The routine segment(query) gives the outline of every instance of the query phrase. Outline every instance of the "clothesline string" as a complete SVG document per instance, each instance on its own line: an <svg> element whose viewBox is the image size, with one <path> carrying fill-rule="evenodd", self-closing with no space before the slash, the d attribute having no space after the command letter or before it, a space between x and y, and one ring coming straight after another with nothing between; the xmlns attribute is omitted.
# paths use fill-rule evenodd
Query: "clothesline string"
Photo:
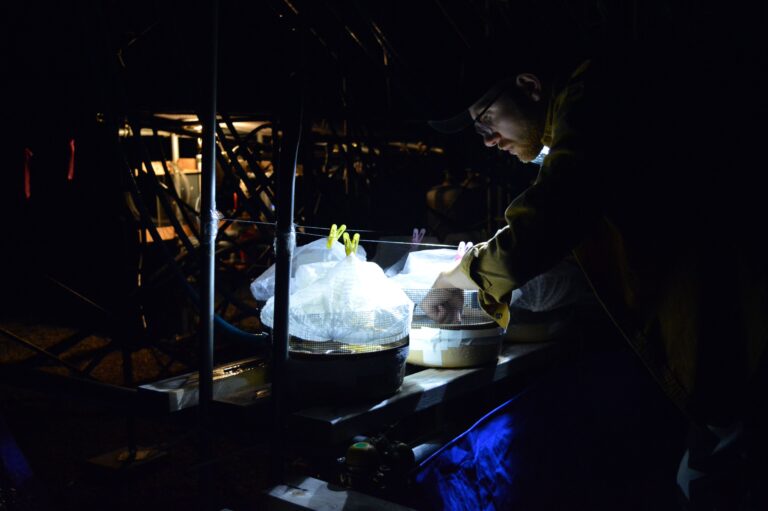
<svg viewBox="0 0 768 511"><path fill-rule="evenodd" d="M219 219L220 220L228 221L232 222L262 225L270 226L274 227L276 224L273 222L263 222L259 221L249 220L234 218L228 218L224 217ZM296 225L297 228L309 229L325 231L330 231L331 228L323 227ZM348 231L361 232L375 233L379 231L361 229L347 228Z"/></svg>
<svg viewBox="0 0 768 511"><path fill-rule="evenodd" d="M457 249L458 245L428 243L385 240L362 239L361 237L360 242L385 244L404 245L439 248L444 248ZM240 223L244 223L262 225L275 226L275 223L231 218L220 218L220 220ZM321 238L326 238L327 235L316 234L298 231L296 234L306 236ZM312 229L324 231L330 231L329 228L310 226L305 226L297 225L296 228L308 229ZM375 233L378 231L346 228L347 231Z"/></svg>
<svg viewBox="0 0 768 511"><path fill-rule="evenodd" d="M387 244L406 245L426 247L447 248L453 249L457 249L459 247L456 245L438 244L428 243L410 242L406 242L386 240L380 240L362 239L362 238L358 241L361 243L365 242L372 243ZM327 238L327 236L317 234L309 233L305 233L299 232L296 234L301 235L314 237L321 238Z"/></svg>

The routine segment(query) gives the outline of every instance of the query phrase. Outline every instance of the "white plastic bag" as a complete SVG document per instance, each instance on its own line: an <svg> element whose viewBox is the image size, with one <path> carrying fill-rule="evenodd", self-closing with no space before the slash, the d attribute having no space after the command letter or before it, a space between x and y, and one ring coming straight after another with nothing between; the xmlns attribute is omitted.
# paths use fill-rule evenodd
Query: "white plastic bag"
<svg viewBox="0 0 768 511"><path fill-rule="evenodd" d="M344 245L338 241L333 243L331 249L327 249L327 238L321 238L308 244L297 247L294 253L292 267L291 294L297 290L293 277L297 276L298 269L307 264L343 260L346 256ZM264 301L274 296L275 288L275 265L273 264L251 283L250 290L256 300ZM362 260L366 261L366 252L359 246L355 255Z"/></svg>
<svg viewBox="0 0 768 511"><path fill-rule="evenodd" d="M397 283L408 295L411 300L418 305L431 289L440 272L453 268L457 263L455 258L457 253L456 249L432 249L413 252L410 253L403 269L400 273L390 278L391 281ZM420 315L424 314L418 306L415 314Z"/></svg>
<svg viewBox="0 0 768 511"><path fill-rule="evenodd" d="M429 290L432 286L440 272L450 269L457 264L455 257L457 253L455 249L433 249L410 252L404 266L401 272L390 278L404 289L424 289Z"/></svg>
<svg viewBox="0 0 768 511"><path fill-rule="evenodd" d="M510 305L533 312L545 312L576 303L588 303L594 300L593 294L581 270L573 261L566 259L548 271L530 280L518 289L513 290Z"/></svg>
<svg viewBox="0 0 768 511"><path fill-rule="evenodd" d="M303 264L296 269L295 276L291 284L291 292L292 294L299 290L304 288L316 281L326 276L329 270L341 262L337 260L332 261Z"/></svg>
<svg viewBox="0 0 768 511"><path fill-rule="evenodd" d="M398 285L386 278L381 268L374 263L365 262L355 257L348 257L331 268L326 274L292 295L289 304L289 334L303 340L319 342L331 340L349 344L365 345L384 344L398 341L409 334L414 304ZM274 298L270 298L262 309L261 322L271 328L273 324L274 308Z"/></svg>

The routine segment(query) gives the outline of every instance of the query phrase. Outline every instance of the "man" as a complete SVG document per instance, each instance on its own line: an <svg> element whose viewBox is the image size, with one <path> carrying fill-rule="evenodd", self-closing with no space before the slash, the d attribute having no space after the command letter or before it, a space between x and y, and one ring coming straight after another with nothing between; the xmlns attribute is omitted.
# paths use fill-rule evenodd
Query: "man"
<svg viewBox="0 0 768 511"><path fill-rule="evenodd" d="M713 80L712 71L699 60L669 53L649 55L616 52L579 63L566 73L549 77L525 69L506 77L495 65L484 62L471 80L483 89L460 113L430 124L440 131L453 132L472 125L487 146L508 152L527 163L549 148L536 182L512 202L505 213L507 226L486 242L475 245L455 268L440 275L432 288L428 313L434 318L455 317L456 289L477 289L484 309L506 328L511 292L573 253L609 316L667 394L691 421L691 440L678 472L678 483L687 501L704 509L757 509L764 504L765 448L761 431L765 424L765 350L768 334L765 257L754 234L760 212L752 201L748 175L741 184L728 175L739 134L731 128L743 121L739 111L721 100L736 89L725 80Z"/></svg>

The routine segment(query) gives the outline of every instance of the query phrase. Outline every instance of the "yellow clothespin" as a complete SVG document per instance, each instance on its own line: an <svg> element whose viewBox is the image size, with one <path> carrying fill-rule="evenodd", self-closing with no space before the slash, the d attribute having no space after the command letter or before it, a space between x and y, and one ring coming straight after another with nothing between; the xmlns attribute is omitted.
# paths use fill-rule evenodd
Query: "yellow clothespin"
<svg viewBox="0 0 768 511"><path fill-rule="evenodd" d="M356 253L359 243L360 237L359 233L355 233L351 240L348 233L344 232L343 235L343 239L345 247L345 251L347 256Z"/></svg>
<svg viewBox="0 0 768 511"><path fill-rule="evenodd" d="M341 238L346 229L346 225L344 224L337 228L337 224L332 224L329 236L328 235L327 248L330 250L334 242Z"/></svg>

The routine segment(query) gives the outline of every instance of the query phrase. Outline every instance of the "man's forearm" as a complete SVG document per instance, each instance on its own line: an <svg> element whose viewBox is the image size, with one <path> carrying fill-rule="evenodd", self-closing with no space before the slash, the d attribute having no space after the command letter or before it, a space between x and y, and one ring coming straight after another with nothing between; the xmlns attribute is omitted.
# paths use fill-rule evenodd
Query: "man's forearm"
<svg viewBox="0 0 768 511"><path fill-rule="evenodd" d="M433 285L433 288L457 288L467 290L478 290L479 286L466 275L461 269L461 265L458 263L451 269L440 273L440 274Z"/></svg>

